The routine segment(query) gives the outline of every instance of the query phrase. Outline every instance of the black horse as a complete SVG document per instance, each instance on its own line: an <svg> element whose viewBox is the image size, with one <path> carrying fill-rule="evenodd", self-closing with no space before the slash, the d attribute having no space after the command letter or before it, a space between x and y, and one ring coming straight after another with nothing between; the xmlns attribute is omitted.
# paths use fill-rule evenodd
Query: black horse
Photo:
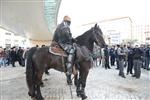
<svg viewBox="0 0 150 100"><path fill-rule="evenodd" d="M27 62L26 67L26 77L27 85L29 89L29 93L28 91L29 96L30 96L38 100L43 100L42 94L41 93L40 86L42 82L42 77L45 70L49 68L49 69L52 68L59 71L64 72L66 72L63 61L64 62L67 60L66 57L64 57L52 54L53 53L49 53L49 47L44 47L40 48L32 47L28 52ZM81 96L82 99L88 98L87 97L84 90L86 85L86 81L89 71L89 70L92 66L92 61L87 59L88 58L90 53L92 53L94 44L94 41L97 45L104 46L105 44L105 42L102 36L102 32L98 25L96 24L95 26L86 32L82 35L76 38L76 45L75 46L77 50L76 52L76 56L75 65L76 65L79 72L79 78L77 77L78 75L75 75L75 82L77 87L76 91L78 96ZM64 61L61 60L63 59Z"/></svg>

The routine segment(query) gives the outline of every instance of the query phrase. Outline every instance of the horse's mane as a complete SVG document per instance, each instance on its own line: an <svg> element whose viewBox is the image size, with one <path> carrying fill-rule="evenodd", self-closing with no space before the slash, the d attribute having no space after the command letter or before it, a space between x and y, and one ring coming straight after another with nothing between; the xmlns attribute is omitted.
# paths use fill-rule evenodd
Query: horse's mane
<svg viewBox="0 0 150 100"><path fill-rule="evenodd" d="M81 35L75 38L76 39L76 43L81 46L86 46L92 53L93 49L93 41L90 39L93 37L92 34L92 28L90 29Z"/></svg>
<svg viewBox="0 0 150 100"><path fill-rule="evenodd" d="M81 39L86 39L87 37L88 36L89 36L92 30L93 29L89 29L89 30L80 35L81 36L76 37L76 40L79 40L84 41Z"/></svg>

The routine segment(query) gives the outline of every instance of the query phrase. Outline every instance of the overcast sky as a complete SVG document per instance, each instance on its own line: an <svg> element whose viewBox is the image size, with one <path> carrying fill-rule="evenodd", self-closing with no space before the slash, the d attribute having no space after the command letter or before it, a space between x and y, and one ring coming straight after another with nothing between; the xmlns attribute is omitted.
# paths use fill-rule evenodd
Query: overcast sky
<svg viewBox="0 0 150 100"><path fill-rule="evenodd" d="M130 16L134 22L139 23L150 23L150 12L149 14L150 6L150 1L148 0L62 0L59 15L59 22L61 18L61 17L65 15L67 15L71 16L72 20L77 19L82 21L80 22L85 22L85 24L87 20L89 22L92 21L106 19L111 18L127 16Z"/></svg>
<svg viewBox="0 0 150 100"><path fill-rule="evenodd" d="M70 16L72 20L72 24L71 28L74 30L76 28L88 23L93 22L100 21L106 19L110 19L115 18L128 16L132 19L133 23L138 24L150 24L150 12L149 14L150 6L150 0L62 0L59 12L58 19L58 23L60 23L61 22L64 15L66 15Z"/></svg>

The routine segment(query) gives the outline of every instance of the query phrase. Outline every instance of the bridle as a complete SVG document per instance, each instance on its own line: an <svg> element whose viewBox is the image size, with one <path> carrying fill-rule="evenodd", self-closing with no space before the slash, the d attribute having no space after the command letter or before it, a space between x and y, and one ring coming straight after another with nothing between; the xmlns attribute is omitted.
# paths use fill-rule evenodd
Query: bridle
<svg viewBox="0 0 150 100"><path fill-rule="evenodd" d="M96 33L94 29L93 28L92 34L93 34L96 41L96 44L100 46L102 44L100 43L99 42L99 41L96 35L95 36Z"/></svg>

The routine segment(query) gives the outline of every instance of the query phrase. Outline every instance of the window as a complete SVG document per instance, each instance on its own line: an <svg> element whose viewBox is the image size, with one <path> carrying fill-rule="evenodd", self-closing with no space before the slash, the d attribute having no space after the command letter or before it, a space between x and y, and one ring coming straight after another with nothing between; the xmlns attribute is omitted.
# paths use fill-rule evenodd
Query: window
<svg viewBox="0 0 150 100"><path fill-rule="evenodd" d="M11 35L11 33L5 33L5 35Z"/></svg>

